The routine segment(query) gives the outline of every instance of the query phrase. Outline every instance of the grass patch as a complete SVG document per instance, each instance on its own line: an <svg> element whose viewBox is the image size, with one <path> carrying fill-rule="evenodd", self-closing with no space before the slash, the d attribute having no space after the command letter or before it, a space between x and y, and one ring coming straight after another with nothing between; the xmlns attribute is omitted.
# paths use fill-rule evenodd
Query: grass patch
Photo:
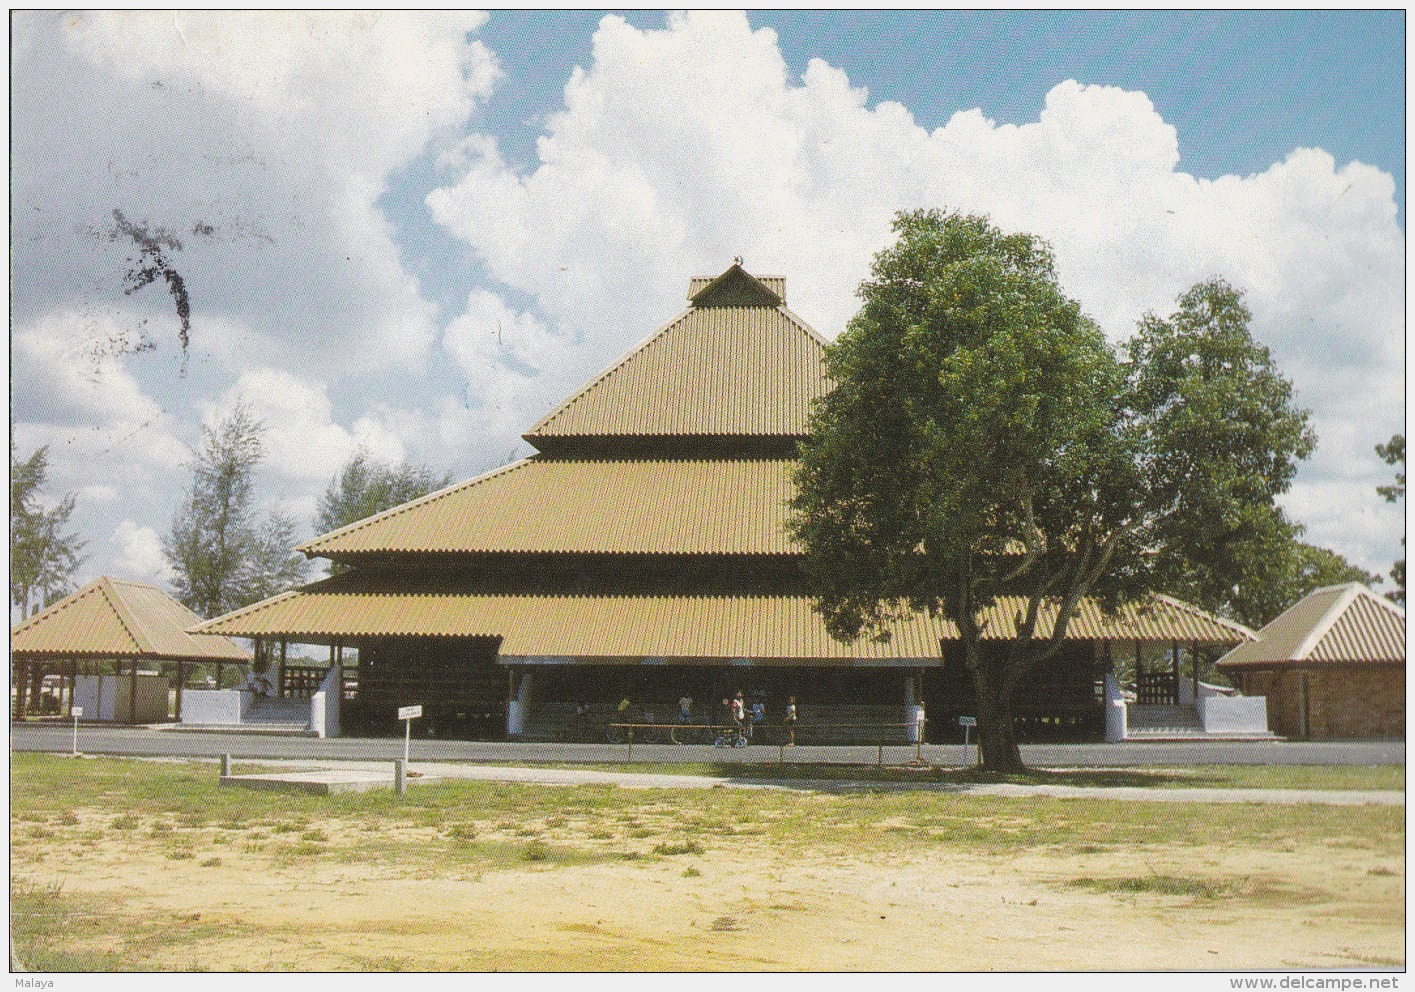
<svg viewBox="0 0 1415 992"><path fill-rule="evenodd" d="M689 878L701 877L702 873L697 867L688 867L681 873L682 877Z"/></svg>
<svg viewBox="0 0 1415 992"><path fill-rule="evenodd" d="M666 842L658 844L653 848L654 853L662 855L671 856L690 854L699 855L704 852L703 846L695 839L682 842Z"/></svg>
<svg viewBox="0 0 1415 992"><path fill-rule="evenodd" d="M89 950L84 945L113 931L116 925L99 901L65 895L60 884L41 886L17 880L10 887L11 910L12 970L39 972L101 972L121 970L124 966L122 955L113 952Z"/></svg>
<svg viewBox="0 0 1415 992"><path fill-rule="evenodd" d="M1242 882L1205 880L1191 877L1156 875L1104 878L1083 877L1067 881L1068 886L1099 892L1135 894L1142 893L1215 899L1237 894L1242 888Z"/></svg>

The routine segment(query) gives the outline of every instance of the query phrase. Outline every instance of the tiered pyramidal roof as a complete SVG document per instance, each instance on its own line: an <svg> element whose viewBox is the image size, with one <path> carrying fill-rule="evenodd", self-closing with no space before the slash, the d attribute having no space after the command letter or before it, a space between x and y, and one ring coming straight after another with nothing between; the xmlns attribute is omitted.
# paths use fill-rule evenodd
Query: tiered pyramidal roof
<svg viewBox="0 0 1415 992"><path fill-rule="evenodd" d="M811 404L828 391L824 339L786 307L784 278L752 276L736 263L719 276L692 279L688 308L540 420L524 435L538 454L314 539L299 550L354 565L356 570L251 606L201 626L204 631L247 636L286 636L320 643L375 636L495 637L504 663L533 657L602 662L797 663L813 659L862 664L938 659L941 639L957 635L944 622L922 616L900 624L887 644L866 639L847 645L830 639L792 560L802 554L786 527L797 445L806 435ZM1113 621L1089 606L1072 629L1076 637L1138 636L1233 643L1251 635L1183 604L1162 600L1152 610ZM986 636L1011 637L1017 603L1000 603Z"/></svg>
<svg viewBox="0 0 1415 992"><path fill-rule="evenodd" d="M580 552L585 553L784 554L798 551L785 534L784 516L796 443L805 436L811 403L827 391L823 338L785 307L783 278L756 278L736 263L719 277L693 279L689 308L545 416L524 435L541 453L301 545L305 554L336 557L401 554Z"/></svg>

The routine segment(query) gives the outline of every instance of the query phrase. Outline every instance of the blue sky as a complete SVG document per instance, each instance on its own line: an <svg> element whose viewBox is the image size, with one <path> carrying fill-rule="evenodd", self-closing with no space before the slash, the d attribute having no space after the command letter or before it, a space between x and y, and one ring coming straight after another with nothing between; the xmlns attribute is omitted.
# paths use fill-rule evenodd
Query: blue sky
<svg viewBox="0 0 1415 992"><path fill-rule="evenodd" d="M1285 502L1312 539L1382 573L1399 554L1404 515L1373 492L1389 475L1372 448L1404 426L1404 12L806 12L507 12L474 13L15 13L12 36L12 432L20 454L50 444L53 494L76 492L75 524L90 544L86 573L166 581L161 549L201 427L245 399L269 425L258 491L309 535L317 495L359 447L384 460L412 459L462 479L528 452L520 431L681 308L689 276L715 274L741 254L750 270L785 275L790 306L829 338L840 332L894 210L919 206L966 208L1053 242L1064 287L1119 341L1147 309L1164 313L1192 282L1220 273L1245 290L1257 333L1292 379L1323 440ZM160 284L125 293L132 250L113 212L180 240L171 255L192 296L192 347L181 354L171 299Z"/></svg>
<svg viewBox="0 0 1415 992"><path fill-rule="evenodd" d="M941 126L959 108L980 107L1001 124L1034 120L1040 99L1054 84L1069 78L1144 91L1180 133L1181 168L1203 177L1259 171L1297 146L1322 146L1342 161L1359 158L1394 174L1402 211L1405 155L1404 11L1192 12L1006 11L928 11L752 11L750 23L775 29L786 63L799 75L813 56L845 69L854 83L868 87L872 101L898 100L926 127ZM487 116L514 159L530 162L538 129L532 123L558 107L569 66L586 61L601 11L494 12L481 35L521 84L498 91L488 103ZM662 26L662 13L631 10L620 15L641 29Z"/></svg>

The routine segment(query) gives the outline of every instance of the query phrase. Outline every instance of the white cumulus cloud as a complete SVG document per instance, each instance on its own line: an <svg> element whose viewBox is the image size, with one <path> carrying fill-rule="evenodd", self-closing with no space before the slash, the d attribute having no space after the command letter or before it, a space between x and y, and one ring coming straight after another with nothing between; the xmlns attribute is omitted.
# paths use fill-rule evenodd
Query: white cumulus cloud
<svg viewBox="0 0 1415 992"><path fill-rule="evenodd" d="M875 252L889 242L889 220L898 209L940 207L987 213L1002 227L1036 233L1053 243L1063 284L1115 339L1124 338L1146 310L1169 313L1178 294L1198 280L1219 274L1246 291L1256 332L1297 386L1299 402L1310 407L1324 443L1300 476L1289 503L1311 527L1310 537L1378 568L1397 552L1397 534L1373 489L1387 474L1371 448L1403 427L1404 247L1390 175L1360 163L1338 164L1322 149L1297 149L1259 174L1206 180L1181 172L1177 134L1144 94L1072 80L1054 86L1032 123L999 126L982 109L962 109L943 127L927 131L898 103L871 105L843 72L817 59L793 81L771 30L752 30L742 14L702 12L672 15L664 29L641 31L610 15L594 36L592 60L566 83L564 109L550 116L538 144L539 164L523 173L506 164L491 136L472 135L443 164L459 173L427 198L434 217L475 251L493 276L533 300L549 341L573 340L581 380L680 308L688 275L715 274L741 254L749 269L788 275L788 304L829 337L840 332L858 304L853 294ZM545 404L530 390L518 401L513 371L472 387L519 403L521 423L528 424ZM467 314L449 330L445 345L464 349L487 307L474 296ZM1372 508L1367 515L1318 513L1331 499Z"/></svg>

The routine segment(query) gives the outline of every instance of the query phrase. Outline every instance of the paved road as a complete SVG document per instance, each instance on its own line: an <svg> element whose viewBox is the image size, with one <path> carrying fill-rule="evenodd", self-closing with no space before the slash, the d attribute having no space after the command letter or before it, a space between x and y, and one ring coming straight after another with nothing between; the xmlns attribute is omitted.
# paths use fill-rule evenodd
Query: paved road
<svg viewBox="0 0 1415 992"><path fill-rule="evenodd" d="M1026 745L1022 749L1024 761L1034 767L1174 767L1203 764L1404 765L1404 742L1233 742ZM386 760L402 756L403 740L352 738L321 739L218 733L199 733L144 728L80 726L79 750L93 754L214 757L226 752L236 758ZM413 761L604 762L627 760L629 750L623 745L435 741L418 739L411 744ZM637 762L775 762L781 756L776 746L757 746L725 751L706 746L634 745L632 758ZM17 751L70 751L73 727L17 724L11 727L10 748ZM787 759L799 762L874 763L880 755L874 746L798 747L784 750ZM937 765L962 765L965 760L961 745L930 745L923 748L923 758ZM914 756L913 746L885 746L883 761L900 765Z"/></svg>

